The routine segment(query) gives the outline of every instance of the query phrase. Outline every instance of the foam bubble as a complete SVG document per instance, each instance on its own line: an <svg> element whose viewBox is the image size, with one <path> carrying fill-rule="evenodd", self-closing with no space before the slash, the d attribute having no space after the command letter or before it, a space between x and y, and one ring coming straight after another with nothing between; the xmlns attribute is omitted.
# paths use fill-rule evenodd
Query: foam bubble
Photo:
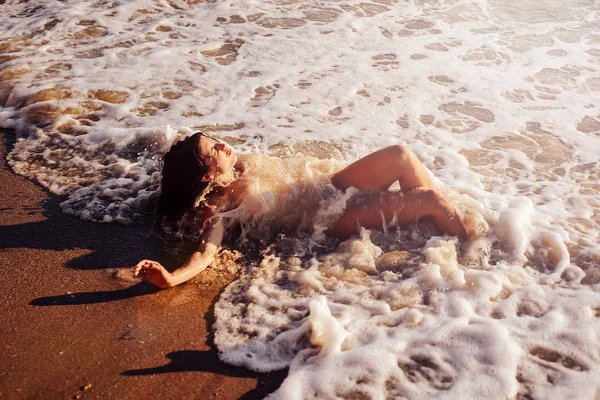
<svg viewBox="0 0 600 400"><path fill-rule="evenodd" d="M216 339L220 348L234 346L237 352L246 354L246 358L231 360L229 350L223 355L227 361L256 368L247 360L261 359L260 370L281 368L280 352L272 350L276 344L293 351L286 366L290 367L289 376L272 398L341 397L364 395L375 397L401 396L415 398L437 396L472 397L485 395L507 397L528 393L549 395L560 380L563 393L584 395L589 392L576 384L587 372L597 367L588 354L588 337L600 329L595 310L600 301L598 293L588 288L546 285L545 278L534 271L501 262L482 270L468 268L457 261L454 241L431 237L423 253L425 257L412 275L389 277L390 270L381 271L364 282L346 278L363 272L350 262L358 243L379 249L376 262L388 253L394 241L374 244L366 231L361 240L353 239L341 244L337 251L317 259L302 261L295 259L272 259L253 271L260 279L243 278L226 290L257 294L244 300L244 307L254 313L285 319L283 325L292 327L276 338L269 337L266 342L251 337L245 340L243 332L257 328L249 318L238 319L229 310L240 308L239 298L226 291L216 307ZM304 311L286 319L280 307L290 310L292 301L296 309L300 303ZM411 290L420 295L399 307L394 304L396 298L407 300ZM258 348L255 342L271 343L268 349ZM251 285L243 290L239 285Z"/></svg>
<svg viewBox="0 0 600 400"><path fill-rule="evenodd" d="M352 0L324 4L310 1L264 3L225 1L216 3L115 1L105 2L47 1L0 5L0 105L0 126L18 129L19 137L7 160L14 170L67 197L62 209L73 215L97 221L137 222L149 211L158 186L161 159L175 138L201 129L231 142L250 158L260 151L273 155L255 159L256 170L269 172L252 183L254 190L240 210L228 214L263 238L300 219L308 232L275 240L273 254L254 264L224 292L216 307L215 342L224 361L262 371L290 367L290 375L275 397L536 397L592 397L598 385L594 345L598 330L598 263L600 259L599 170L599 15L591 1L446 1L406 3ZM327 179L347 162L387 145L408 144L436 178L436 185L454 204L471 214L477 237L461 245L421 221L404 231L367 232L335 247L323 239L326 227L343 211L351 194L335 192ZM337 331L315 345L310 340L312 318L318 314ZM316 359L319 349L334 343L339 350ZM309 304L324 295L330 317L319 299L313 314ZM301 182L294 194L286 197L292 185L285 180Z"/></svg>

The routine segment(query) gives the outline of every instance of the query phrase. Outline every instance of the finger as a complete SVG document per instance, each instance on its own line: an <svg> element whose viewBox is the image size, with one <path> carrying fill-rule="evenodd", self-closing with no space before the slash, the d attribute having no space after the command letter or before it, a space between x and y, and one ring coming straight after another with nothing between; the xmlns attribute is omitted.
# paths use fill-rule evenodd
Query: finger
<svg viewBox="0 0 600 400"><path fill-rule="evenodd" d="M144 264L146 265L139 265L133 268L132 272L133 272L134 277L137 277L141 275L145 275L148 270L152 268L152 266L150 265Z"/></svg>
<svg viewBox="0 0 600 400"><path fill-rule="evenodd" d="M152 261L148 260L141 260L136 266L136 267L140 267Z"/></svg>
<svg viewBox="0 0 600 400"><path fill-rule="evenodd" d="M152 275L147 273L147 270L142 270L136 275L134 275L134 277L142 279L148 279L149 274L150 275Z"/></svg>
<svg viewBox="0 0 600 400"><path fill-rule="evenodd" d="M133 267L132 271L136 271L138 272L142 270L143 269L147 268L148 264L141 264L141 263Z"/></svg>
<svg viewBox="0 0 600 400"><path fill-rule="evenodd" d="M148 272L153 271L158 269L158 267L156 265L152 264L149 264L142 266L141 270L145 272Z"/></svg>

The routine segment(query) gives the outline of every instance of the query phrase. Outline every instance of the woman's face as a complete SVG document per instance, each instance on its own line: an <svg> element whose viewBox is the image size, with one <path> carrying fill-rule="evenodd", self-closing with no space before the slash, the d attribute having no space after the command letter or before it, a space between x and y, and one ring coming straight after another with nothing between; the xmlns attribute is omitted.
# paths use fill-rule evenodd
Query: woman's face
<svg viewBox="0 0 600 400"><path fill-rule="evenodd" d="M232 170L237 161L237 156L234 149L224 142L205 136L201 136L199 141L200 153L208 169L206 176L211 177L207 180L215 179L219 176L227 173Z"/></svg>

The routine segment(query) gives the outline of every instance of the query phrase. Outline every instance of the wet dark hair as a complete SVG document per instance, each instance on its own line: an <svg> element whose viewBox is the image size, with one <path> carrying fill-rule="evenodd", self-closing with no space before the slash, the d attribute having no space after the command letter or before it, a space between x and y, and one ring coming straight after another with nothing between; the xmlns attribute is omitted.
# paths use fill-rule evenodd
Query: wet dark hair
<svg viewBox="0 0 600 400"><path fill-rule="evenodd" d="M208 136L200 132L198 132L193 135L182 140L173 145L164 157L162 175L160 196L157 205L157 214L164 216L176 216L181 215L193 209L197 198L208 187L208 182L204 182L202 179L208 168L200 155L199 145L201 136Z"/></svg>

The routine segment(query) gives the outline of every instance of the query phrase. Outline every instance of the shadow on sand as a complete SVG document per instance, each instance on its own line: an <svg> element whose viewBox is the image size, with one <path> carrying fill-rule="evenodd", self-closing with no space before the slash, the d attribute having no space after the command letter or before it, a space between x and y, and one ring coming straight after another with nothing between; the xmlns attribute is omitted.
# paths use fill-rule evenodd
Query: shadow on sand
<svg viewBox="0 0 600 400"><path fill-rule="evenodd" d="M88 254L66 262L67 267L80 270L115 268L120 268L134 265L142 258L159 257L161 250L161 240L153 227L149 216L145 225L139 226L126 226L115 224L98 223L77 219L63 214L59 204L65 199L61 196L51 195L33 206L25 208L19 205L20 193L13 193L12 201L6 201L0 211L8 216L12 212L44 216L46 220L0 226L0 249L32 249L57 251L79 249L89 250ZM15 133L9 130L0 129L0 152L4 169L11 171L5 158L15 144Z"/></svg>
<svg viewBox="0 0 600 400"><path fill-rule="evenodd" d="M115 301L137 297L157 293L159 289L145 282L141 282L127 288L113 291L83 292L64 295L41 297L33 300L28 304L35 306L53 306L82 305L95 304Z"/></svg>
<svg viewBox="0 0 600 400"><path fill-rule="evenodd" d="M52 195L36 205L28 208L19 207L17 198L14 206L3 207L0 212L25 211L31 214L42 214L46 219L42 221L0 226L0 249L32 249L62 251L67 250L84 249L90 251L85 255L66 261L65 265L69 268L80 270L93 270L132 267L142 258L163 259L169 264L173 263L189 250L181 246L168 243L158 235L151 223L143 226L124 226L112 223L106 224L80 220L63 214L60 207L61 197ZM287 375L287 370L264 374L252 372L244 368L227 365L219 360L211 327L214 322L214 306L220 295L218 292L205 316L208 335L206 343L211 349L207 351L188 350L166 353L168 363L164 365L122 372L121 376L136 376L183 372L206 372L225 376L257 379L257 387L243 395L240 399L261 399L276 390ZM75 293L62 295L40 297L30 301L29 305L42 307L99 304L153 294L161 290L146 282L140 282L129 287L117 290ZM0 141L4 136L4 150L9 151L14 143L14 134L0 129ZM4 169L10 170L2 153ZM174 251L180 254L174 256Z"/></svg>
<svg viewBox="0 0 600 400"><path fill-rule="evenodd" d="M220 361L216 350L212 349L208 351L199 351L193 350L177 351L166 354L166 358L169 358L169 363L161 366L125 371L120 375L129 376L149 375L193 371L200 371L232 377L253 377L257 379L257 387L239 398L244 400L255 399L262 399L277 389L287 374L287 370L277 371L271 373L261 374L253 373L244 368L230 366Z"/></svg>
<svg viewBox="0 0 600 400"><path fill-rule="evenodd" d="M41 202L40 211L47 219L43 221L4 226L0 226L0 249L25 248L60 251L64 250L83 249L90 250L88 254L67 262L67 267L75 269L97 269L116 268L135 265L140 259L159 256L162 247L161 240L154 231L152 225L129 227L113 224L96 223L80 220L64 215L59 206L61 199L53 196ZM4 211L12 211L5 208Z"/></svg>
<svg viewBox="0 0 600 400"><path fill-rule="evenodd" d="M120 375L129 376L149 375L190 371L200 371L232 377L249 377L258 379L256 388L241 396L239 400L256 400L264 398L279 388L286 377L288 372L288 369L266 373L260 373L252 372L242 367L231 366L222 362L218 357L218 352L214 344L214 332L211 328L215 322L215 306L225 288L221 288L219 292L213 299L209 308L204 317L208 334L205 343L211 349L207 351L188 350L171 352L166 354L165 357L170 360L168 364L148 368L124 371Z"/></svg>

